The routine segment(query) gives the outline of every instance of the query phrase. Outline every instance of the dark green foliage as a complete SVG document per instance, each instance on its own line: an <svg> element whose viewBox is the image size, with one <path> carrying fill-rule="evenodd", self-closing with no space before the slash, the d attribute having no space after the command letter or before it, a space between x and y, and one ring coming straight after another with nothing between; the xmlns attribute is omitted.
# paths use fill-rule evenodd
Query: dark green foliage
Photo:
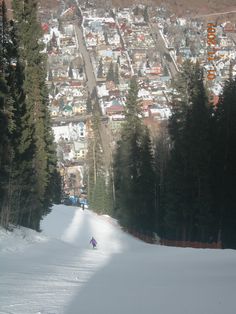
<svg viewBox="0 0 236 314"><path fill-rule="evenodd" d="M87 99L86 106L86 110L87 114L88 114L92 113L93 107L92 109L93 105L92 107L92 101L90 95L89 95Z"/></svg>
<svg viewBox="0 0 236 314"><path fill-rule="evenodd" d="M170 120L169 129L172 142L172 147L168 166L167 185L167 198L166 223L169 227L170 232L168 236L185 240L199 240L206 241L211 235L208 227L209 227L211 213L210 209L209 188L209 180L210 152L209 129L208 131L209 119L209 111L207 105L207 101L202 79L202 73L197 64L195 67L190 63L186 63L178 83L182 80L182 85L177 84L176 88L180 95L181 100L174 99L173 108L173 114Z"/></svg>
<svg viewBox="0 0 236 314"><path fill-rule="evenodd" d="M105 181L105 176L100 174L97 177L96 181L90 201L90 206L97 212L101 214L106 214L111 213L112 208L109 207L113 205L109 202L109 195L108 186Z"/></svg>
<svg viewBox="0 0 236 314"><path fill-rule="evenodd" d="M149 22L148 9L148 8L146 5L143 12L144 21L147 23Z"/></svg>
<svg viewBox="0 0 236 314"><path fill-rule="evenodd" d="M135 8L133 10L133 14L135 15L139 15L140 14L140 10L139 6L135 6Z"/></svg>
<svg viewBox="0 0 236 314"><path fill-rule="evenodd" d="M168 66L164 65L163 76L169 76L169 72L167 67Z"/></svg>
<svg viewBox="0 0 236 314"><path fill-rule="evenodd" d="M179 76L175 85L176 90L173 99L172 115L169 122L170 152L166 151L166 161L160 156L163 149L163 142L158 142L155 162L158 188L157 193L157 229L162 237L178 240L199 241L205 242L212 241L222 241L225 247L236 247L236 199L234 191L234 180L236 173L235 161L236 155L236 112L234 104L236 100L236 81L231 77L225 86L224 91L216 108L209 108L207 94L203 85L202 71L198 65L187 62L183 66L183 71Z"/></svg>
<svg viewBox="0 0 236 314"><path fill-rule="evenodd" d="M70 63L68 71L68 74L69 78L73 79L73 72L72 63Z"/></svg>
<svg viewBox="0 0 236 314"><path fill-rule="evenodd" d="M100 58L97 72L97 77L99 78L103 78L103 65L102 58Z"/></svg>
<svg viewBox="0 0 236 314"><path fill-rule="evenodd" d="M114 77L114 81L116 85L119 85L119 65L120 64L116 63L115 68Z"/></svg>
<svg viewBox="0 0 236 314"><path fill-rule="evenodd" d="M48 212L48 208L52 201L55 189L51 189L50 185L54 183L56 167L56 159L55 150L47 105L48 105L48 92L45 84L46 72L46 57L41 53L42 47L39 41L41 34L40 26L37 20L37 1L23 1L13 0L13 6L16 22L8 22L5 18L4 37L2 41L3 51L7 51L4 58L4 70L0 85L1 93L0 100L0 120L5 119L5 126L2 132L4 144L4 150L0 148L0 172L4 174L3 179L0 183L1 196L0 200L1 224L6 227L11 223L22 225L38 230L42 216ZM5 114L1 116L1 108Z"/></svg>
<svg viewBox="0 0 236 314"><path fill-rule="evenodd" d="M115 76L114 71L114 67L113 62L111 62L109 67L106 79L108 81L113 81L114 83Z"/></svg>
<svg viewBox="0 0 236 314"><path fill-rule="evenodd" d="M103 33L106 45L109 45L108 36L107 31L103 31L105 32Z"/></svg>
<svg viewBox="0 0 236 314"><path fill-rule="evenodd" d="M141 110L137 99L138 93L137 81L133 78L130 83L130 88L126 105L126 121L122 130L121 139L117 144L117 149L114 161L114 175L116 202L116 214L123 226L144 232L153 231L154 227L155 197L155 179L153 167L153 157L148 130L143 125L140 116Z"/></svg>
<svg viewBox="0 0 236 314"><path fill-rule="evenodd" d="M111 176L110 174L106 172L103 162L103 154L101 141L99 131L100 120L99 116L94 114L92 120L92 124L93 136L88 142L88 154L87 158L88 170L87 177L88 175L88 196L90 207L95 211L102 214L111 214L113 209L113 194Z"/></svg>
<svg viewBox="0 0 236 314"><path fill-rule="evenodd" d="M169 149L170 141L169 137L168 130L166 123L164 122L160 127L154 148L154 160L156 180L155 189L155 219L156 229L158 232L159 236L164 237L166 228L165 227L166 203L165 205L166 197L166 182L167 166L169 158Z"/></svg>
<svg viewBox="0 0 236 314"><path fill-rule="evenodd" d="M48 74L48 81L53 81L53 76L52 71L53 70L49 69Z"/></svg>
<svg viewBox="0 0 236 314"><path fill-rule="evenodd" d="M217 106L212 114L212 148L213 152L212 154L211 177L212 181L213 205L216 211L217 225L219 232L218 237L221 238L225 247L231 247L236 248L236 203L235 182L236 168L235 164L236 156L236 109L235 105L236 99L236 80L231 78L226 82L223 93Z"/></svg>

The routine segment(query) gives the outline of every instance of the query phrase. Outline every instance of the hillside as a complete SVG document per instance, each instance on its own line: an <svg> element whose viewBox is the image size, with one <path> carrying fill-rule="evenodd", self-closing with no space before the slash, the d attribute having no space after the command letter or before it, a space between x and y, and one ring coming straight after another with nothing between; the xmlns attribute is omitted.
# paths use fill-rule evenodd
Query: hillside
<svg viewBox="0 0 236 314"><path fill-rule="evenodd" d="M145 0L141 1L133 0L94 0L93 3L96 3L96 7L126 7L139 4L150 5L160 5L165 4L168 8L170 10L180 16L188 15L195 16L208 14L225 12L236 11L236 5L235 0L207 0L209 1L201 0L196 1L194 0L165 0L167 1L159 0ZM51 10L58 6L61 0L39 0L40 5L44 8ZM231 13L226 15L229 19L235 19L236 13ZM11 7L11 0L5 0L8 9L12 8ZM217 17L208 17L214 20ZM65 3L70 1L68 0L64 0ZM9 14L11 11L9 9Z"/></svg>
<svg viewBox="0 0 236 314"><path fill-rule="evenodd" d="M8 314L107 314L152 314L156 313L167 314L173 313L178 314L230 314L234 313L235 305L236 273L235 274L236 256L236 250L217 250L182 248L177 248L146 244L130 236L122 231L115 221L107 216L99 216L88 210L60 205L54 206L51 213L42 220L40 233L24 228L16 229L11 233L0 229L0 314ZM92 235L96 238L98 245L97 249L92 249L89 243Z"/></svg>
<svg viewBox="0 0 236 314"><path fill-rule="evenodd" d="M139 4L152 5L157 5L159 6L163 4L168 7L169 10L175 13L179 16L189 15L193 16L200 15L223 12L227 11L236 11L236 4L235 0L197 0L199 1L193 0L165 0L167 1L159 0L146 0L142 1L132 0L97 0L97 4L102 6L109 3L116 7L126 7ZM229 18L232 17L230 13Z"/></svg>
<svg viewBox="0 0 236 314"><path fill-rule="evenodd" d="M133 0L95 0L89 2L95 3L97 7L126 7L139 4L149 5L160 5L165 4L168 8L179 16L190 15L192 16L223 12L236 11L236 5L235 0L207 0L209 1L201 0L196 1L194 0L165 0L167 1L159 0L145 0L141 1ZM53 9L55 7L59 5L60 0L39 0L40 4L44 7L49 9ZM229 14L228 16L229 20L231 17L236 15ZM64 0L65 3L71 1L69 0ZM85 0L79 2L81 3L85 2Z"/></svg>

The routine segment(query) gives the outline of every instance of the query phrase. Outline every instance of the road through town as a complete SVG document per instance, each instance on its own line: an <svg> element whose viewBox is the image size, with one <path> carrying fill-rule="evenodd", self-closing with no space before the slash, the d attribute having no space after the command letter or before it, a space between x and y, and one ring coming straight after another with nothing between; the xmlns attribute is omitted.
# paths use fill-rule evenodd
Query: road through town
<svg viewBox="0 0 236 314"><path fill-rule="evenodd" d="M101 115L102 115L98 100L96 89L96 79L91 59L88 51L86 47L83 35L82 27L75 25L75 31L79 45L79 49L84 61L84 66L86 74L87 80L87 84L88 90L91 96L92 103L95 110ZM99 127L99 131L102 145L105 168L109 171L112 161L112 137L111 132L109 128L106 123L101 120Z"/></svg>

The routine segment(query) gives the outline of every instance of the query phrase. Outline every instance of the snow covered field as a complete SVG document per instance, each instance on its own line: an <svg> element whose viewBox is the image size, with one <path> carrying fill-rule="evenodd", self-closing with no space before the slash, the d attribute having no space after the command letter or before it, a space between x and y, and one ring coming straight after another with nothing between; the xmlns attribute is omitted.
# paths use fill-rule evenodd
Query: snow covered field
<svg viewBox="0 0 236 314"><path fill-rule="evenodd" d="M52 213L45 218L41 225L43 231L39 234L26 228L17 229L12 233L6 232L0 229L0 314L176 314L236 314L236 250L215 250L203 249L175 248L146 244L122 232L116 222L109 217L97 215L88 210L83 211L79 208L60 205L54 207ZM98 248L93 250L88 242L93 235L98 243Z"/></svg>

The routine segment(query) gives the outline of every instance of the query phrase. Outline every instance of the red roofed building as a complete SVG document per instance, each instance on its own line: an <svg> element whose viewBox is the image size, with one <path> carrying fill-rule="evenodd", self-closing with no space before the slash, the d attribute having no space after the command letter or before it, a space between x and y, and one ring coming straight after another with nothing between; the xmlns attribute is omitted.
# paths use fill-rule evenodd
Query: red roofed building
<svg viewBox="0 0 236 314"><path fill-rule="evenodd" d="M43 23L42 22L41 27L44 33L48 33L49 31L49 25L47 23Z"/></svg>
<svg viewBox="0 0 236 314"><path fill-rule="evenodd" d="M119 105L113 105L111 106L106 108L106 114L110 116L114 115L115 114L123 114L125 110L123 106Z"/></svg>
<svg viewBox="0 0 236 314"><path fill-rule="evenodd" d="M235 24L234 24L231 22L227 22L224 27L224 32L226 32L235 33L236 31Z"/></svg>

